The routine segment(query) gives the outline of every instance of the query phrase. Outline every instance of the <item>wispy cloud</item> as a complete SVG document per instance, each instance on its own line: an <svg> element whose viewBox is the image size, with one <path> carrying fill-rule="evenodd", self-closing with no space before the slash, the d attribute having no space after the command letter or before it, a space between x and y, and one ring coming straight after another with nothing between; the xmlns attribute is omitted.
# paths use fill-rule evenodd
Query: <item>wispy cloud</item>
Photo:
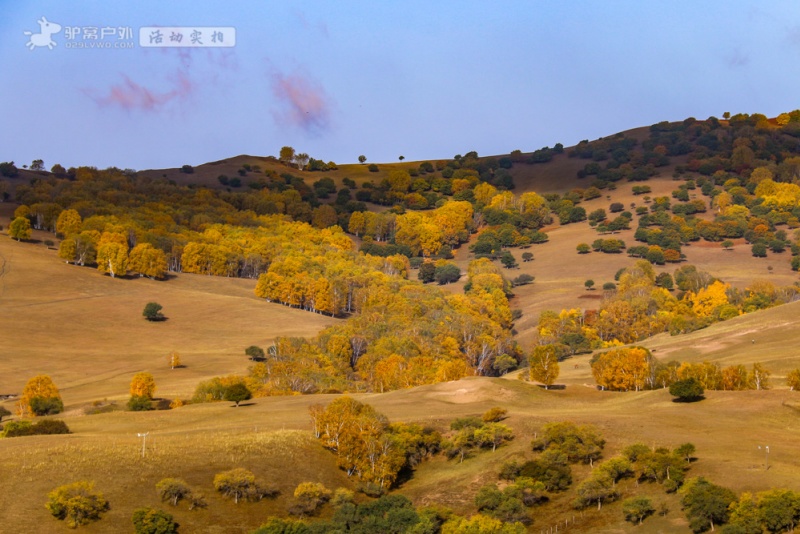
<svg viewBox="0 0 800 534"><path fill-rule="evenodd" d="M187 98L194 91L194 85L187 73L182 70L177 70L169 79L171 88L165 91L160 92L145 86L133 80L125 74L121 75L122 79L120 83L114 84L104 93L96 90L84 89L84 93L101 106L115 106L127 110L157 111L170 102Z"/></svg>
<svg viewBox="0 0 800 534"><path fill-rule="evenodd" d="M273 116L280 124L298 127L308 133L318 135L328 131L330 127L330 100L324 89L319 83L307 76L301 74L285 75L279 72L272 72L271 77L272 91L277 100L278 109L273 111Z"/></svg>

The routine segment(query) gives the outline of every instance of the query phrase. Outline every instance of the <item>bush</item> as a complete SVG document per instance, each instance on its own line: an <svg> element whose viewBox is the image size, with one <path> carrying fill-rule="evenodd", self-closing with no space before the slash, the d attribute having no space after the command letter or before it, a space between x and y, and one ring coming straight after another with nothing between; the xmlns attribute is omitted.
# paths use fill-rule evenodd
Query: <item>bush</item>
<svg viewBox="0 0 800 534"><path fill-rule="evenodd" d="M485 412L482 416L482 420L487 423L494 422L499 422L507 417L507 410L503 408L499 407L494 407Z"/></svg>
<svg viewBox="0 0 800 534"><path fill-rule="evenodd" d="M146 396L141 396L135 395L130 398L127 404L128 410L133 411L146 411L153 410L152 402L150 398Z"/></svg>
<svg viewBox="0 0 800 534"><path fill-rule="evenodd" d="M183 165L181 168L181 172L187 174L193 174L194 172L194 170L192 166L190 165Z"/></svg>
<svg viewBox="0 0 800 534"><path fill-rule="evenodd" d="M24 420L7 422L3 429L2 436L7 438L37 435L67 434L71 432L64 421L56 420L46 419L33 423Z"/></svg>
<svg viewBox="0 0 800 534"><path fill-rule="evenodd" d="M104 499L103 495L94 491L94 483L87 481L79 481L74 483L60 486L48 494L48 501L45 506L53 516L60 520L64 520L68 527L73 528L89 523L100 518L101 514L109 508L108 501Z"/></svg>
<svg viewBox="0 0 800 534"><path fill-rule="evenodd" d="M33 413L38 416L51 415L57 414L63 412L63 401L58 397L32 397L29 402L30 408Z"/></svg>
<svg viewBox="0 0 800 534"><path fill-rule="evenodd" d="M49 419L44 419L36 422L33 426L34 434L41 435L70 434L70 430L65 422L61 420Z"/></svg>
<svg viewBox="0 0 800 534"><path fill-rule="evenodd" d="M165 318L161 312L163 307L159 304L155 302L151 302L146 304L142 314L148 321L163 321Z"/></svg>
<svg viewBox="0 0 800 534"><path fill-rule="evenodd" d="M172 515L161 510L150 508L139 508L133 512L132 520L136 534L174 534L178 532L179 525L173 519Z"/></svg>
<svg viewBox="0 0 800 534"><path fill-rule="evenodd" d="M375 164L370 164L368 167L369 172L378 172L379 170L378 166Z"/></svg>
<svg viewBox="0 0 800 534"><path fill-rule="evenodd" d="M694 402L702 399L704 394L704 390L700 382L693 378L686 379L677 381L670 385L669 392L672 396L676 397L675 401L680 402Z"/></svg>

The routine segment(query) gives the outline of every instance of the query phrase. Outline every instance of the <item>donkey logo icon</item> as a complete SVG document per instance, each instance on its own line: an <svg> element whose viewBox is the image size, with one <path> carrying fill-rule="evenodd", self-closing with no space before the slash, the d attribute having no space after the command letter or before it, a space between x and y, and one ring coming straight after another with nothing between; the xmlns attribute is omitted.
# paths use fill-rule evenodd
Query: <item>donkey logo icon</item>
<svg viewBox="0 0 800 534"><path fill-rule="evenodd" d="M40 33L33 33L25 30L24 35L30 36L30 38L26 45L31 51L38 47L48 47L51 51L57 43L52 40L51 36L61 31L62 27L58 23L50 22L43 16L40 20L37 21L40 26Z"/></svg>

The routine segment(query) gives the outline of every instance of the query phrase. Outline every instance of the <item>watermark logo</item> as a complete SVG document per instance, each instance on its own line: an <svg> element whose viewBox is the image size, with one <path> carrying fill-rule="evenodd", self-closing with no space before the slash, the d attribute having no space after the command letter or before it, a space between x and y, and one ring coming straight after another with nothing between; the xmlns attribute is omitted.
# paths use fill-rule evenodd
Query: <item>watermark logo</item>
<svg viewBox="0 0 800 534"><path fill-rule="evenodd" d="M40 27L40 33L34 33L26 30L23 34L29 36L29 41L25 44L31 51L38 47L46 47L51 50L58 44L53 41L51 36L61 31L62 28L60 24L48 21L44 16L39 20L37 21Z"/></svg>
<svg viewBox="0 0 800 534"><path fill-rule="evenodd" d="M139 27L139 47L171 47L207 48L234 47L236 42L236 32L234 27L152 27Z"/></svg>

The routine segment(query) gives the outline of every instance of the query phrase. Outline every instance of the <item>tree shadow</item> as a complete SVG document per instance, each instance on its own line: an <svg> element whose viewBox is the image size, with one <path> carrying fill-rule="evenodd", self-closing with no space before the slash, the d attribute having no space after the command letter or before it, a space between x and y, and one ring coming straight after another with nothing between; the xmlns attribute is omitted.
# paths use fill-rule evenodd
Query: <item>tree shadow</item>
<svg viewBox="0 0 800 534"><path fill-rule="evenodd" d="M551 390L565 390L567 385L563 384L555 384L551 385L548 387L544 385L540 384L536 384L540 389Z"/></svg>

